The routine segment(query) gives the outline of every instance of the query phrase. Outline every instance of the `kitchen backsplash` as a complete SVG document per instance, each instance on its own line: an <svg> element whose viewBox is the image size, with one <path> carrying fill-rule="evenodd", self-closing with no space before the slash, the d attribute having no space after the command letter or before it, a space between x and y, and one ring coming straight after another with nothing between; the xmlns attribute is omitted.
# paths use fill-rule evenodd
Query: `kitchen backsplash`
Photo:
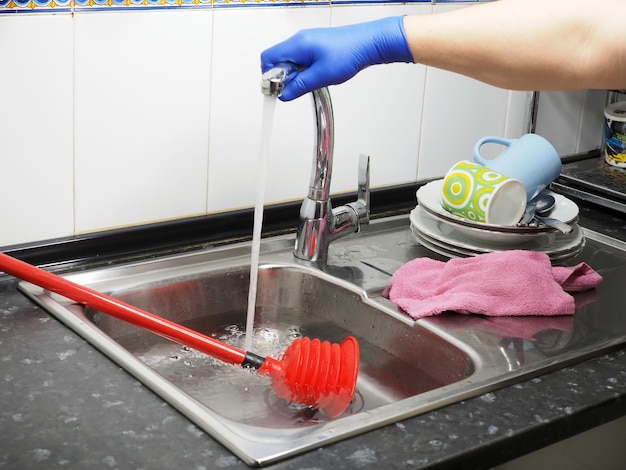
<svg viewBox="0 0 626 470"><path fill-rule="evenodd" d="M468 7L467 2L406 2L169 0L0 0L0 61L3 79L0 91L0 221L0 247L116 228L227 211L255 205L263 98L260 92L259 52L303 28L346 24L399 14L430 14L448 9ZM517 137L527 131L530 93L501 90L459 75L419 65L395 64L368 68L347 83L332 88L336 135L332 188L334 193L356 190L358 155L370 154L372 187L390 186L441 175L456 161L470 157L474 142L484 134ZM265 202L269 204L304 197L308 186L313 152L314 122L309 96L276 105ZM563 155L599 147L605 92L541 93L537 131L552 141Z"/></svg>

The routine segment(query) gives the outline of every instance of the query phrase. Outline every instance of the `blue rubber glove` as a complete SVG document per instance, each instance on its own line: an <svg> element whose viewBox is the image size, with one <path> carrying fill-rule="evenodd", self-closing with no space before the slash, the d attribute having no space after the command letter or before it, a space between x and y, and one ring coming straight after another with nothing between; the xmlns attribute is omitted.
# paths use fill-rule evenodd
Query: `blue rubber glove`
<svg viewBox="0 0 626 470"><path fill-rule="evenodd" d="M408 45L404 29L403 16L385 18L380 20L341 27L302 30L287 40L264 51L261 55L262 73L282 62L290 62L296 64L301 71L290 74L280 99L284 101L290 101L308 92L325 86L343 83L370 65L397 62L414 62Z"/></svg>

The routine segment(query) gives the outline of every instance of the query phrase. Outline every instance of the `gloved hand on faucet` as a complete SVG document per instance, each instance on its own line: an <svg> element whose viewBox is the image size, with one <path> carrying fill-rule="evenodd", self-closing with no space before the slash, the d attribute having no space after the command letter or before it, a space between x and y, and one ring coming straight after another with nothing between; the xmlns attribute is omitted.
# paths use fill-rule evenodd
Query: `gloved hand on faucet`
<svg viewBox="0 0 626 470"><path fill-rule="evenodd" d="M619 11L624 5L624 0L550 0L502 0L494 2L477 2L473 6L430 14L417 14L389 18L348 26L305 30L261 53L262 72L267 71L282 62L293 62L300 71L288 76L281 100L288 101L316 89L345 82L369 65L397 62L413 62L468 76L498 87L517 90L626 89L626 55L623 45L606 26L606 11Z"/></svg>
<svg viewBox="0 0 626 470"><path fill-rule="evenodd" d="M343 83L370 65L397 62L414 62L408 45L404 29L403 16L399 16L358 24L340 27L311 29L300 31L287 40L268 49L261 54L262 73L282 62L291 62L298 65L303 70L290 77L280 97L284 101L289 101L315 89L325 86Z"/></svg>

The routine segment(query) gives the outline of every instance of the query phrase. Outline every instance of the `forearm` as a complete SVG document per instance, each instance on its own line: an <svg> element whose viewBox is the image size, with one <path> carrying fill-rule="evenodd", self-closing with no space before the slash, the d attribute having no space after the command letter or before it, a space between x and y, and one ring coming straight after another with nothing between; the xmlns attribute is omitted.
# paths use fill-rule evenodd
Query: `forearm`
<svg viewBox="0 0 626 470"><path fill-rule="evenodd" d="M626 85L626 44L610 25L611 12L616 16L626 5L625 0L607 0L597 3L593 0L501 0L440 14L407 16L404 22L408 42L415 62L470 76L490 84L508 89L539 90L586 88L625 89Z"/></svg>

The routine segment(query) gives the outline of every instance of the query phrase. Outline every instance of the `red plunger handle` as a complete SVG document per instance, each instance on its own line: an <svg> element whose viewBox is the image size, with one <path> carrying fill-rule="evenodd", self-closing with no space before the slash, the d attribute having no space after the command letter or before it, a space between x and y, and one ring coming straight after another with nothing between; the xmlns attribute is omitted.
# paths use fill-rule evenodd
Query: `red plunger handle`
<svg viewBox="0 0 626 470"><path fill-rule="evenodd" d="M90 307L189 347L207 354L228 363L242 365L247 360L245 351L196 332L190 329L89 288L78 284L7 255L0 252L0 270L79 303Z"/></svg>

